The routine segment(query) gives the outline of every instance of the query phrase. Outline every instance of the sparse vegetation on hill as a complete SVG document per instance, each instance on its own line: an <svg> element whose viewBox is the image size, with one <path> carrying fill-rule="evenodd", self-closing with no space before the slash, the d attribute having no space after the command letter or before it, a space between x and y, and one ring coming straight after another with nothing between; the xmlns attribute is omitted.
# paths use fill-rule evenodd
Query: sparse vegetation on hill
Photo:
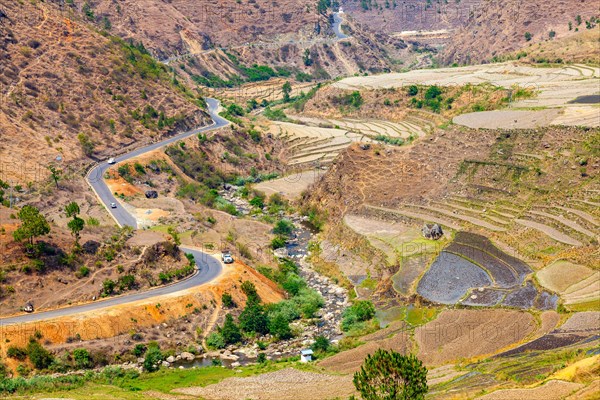
<svg viewBox="0 0 600 400"><path fill-rule="evenodd" d="M551 3L479 0L451 3L419 0L409 9L394 1L222 1L145 1L74 0L9 2L0 6L0 94L1 158L21 167L18 183L9 163L0 166L0 315L24 321L44 310L100 300L90 312L31 323L2 325L0 397L216 397L315 398L410 399L439 398L572 397L582 399L598 393L598 274L600 135L596 120L598 67L569 62L595 63L599 12L588 0ZM221 115L232 124L216 129L191 130L209 122L204 96L221 99ZM123 161L121 154L184 130L187 138L153 146ZM222 262L220 270L205 269L205 263L182 250L199 249ZM116 201L98 203L102 190L90 190L88 182L103 178ZM107 162L104 177L88 174L90 161ZM25 159L39 162L39 177L27 178ZM113 226L123 213L134 219L137 229ZM450 68L411 70L439 63L453 64ZM448 20L448 9L469 14ZM345 38L332 28L341 18ZM161 290L127 296L162 284ZM169 285L198 271L192 280ZM479 59L487 64L463 66Z"/></svg>
<svg viewBox="0 0 600 400"><path fill-rule="evenodd" d="M541 0L530 1L522 3L518 1L508 1L501 3L489 0L480 1L471 18L453 34L448 46L444 49L440 57L444 64L475 64L490 60L494 57L502 58L505 54L520 51L528 53L540 43L544 46L554 47L560 52L564 52L564 45L547 43L570 38L583 30L592 29L598 16L598 10L593 1L568 1L560 3L548 3ZM579 53L587 60L597 61L591 52L583 50ZM499 25L504 27L500 35L496 30ZM580 51L575 44L571 51L576 53ZM545 54L540 57L548 58ZM555 32L551 36L548 32ZM587 24L581 24L585 20Z"/></svg>
<svg viewBox="0 0 600 400"><path fill-rule="evenodd" d="M3 24L5 43L0 49L0 56L7 62L0 77L0 90L3 101L0 110L5 137L11 139L4 142L0 151L5 161L31 159L31 154L61 154L64 161L70 162L86 157L98 157L132 142L153 136L158 136L205 123L207 119L197 96L173 79L170 69L153 59L142 45L129 43L118 38L101 35L81 21L61 16L59 8L53 3L9 3L2 8L11 23ZM17 134L27 138L27 154L23 152L22 141ZM7 171L9 175L15 176L18 171ZM40 163L49 163L55 156Z"/></svg>
<svg viewBox="0 0 600 400"><path fill-rule="evenodd" d="M178 247L166 241L144 249L126 244L132 232L126 228L121 230L107 229L101 231L107 237L98 241L89 238L92 227L86 226L78 204L72 202L66 206L67 220L62 227L48 221L42 211L32 205L25 205L17 212L19 224L12 232L14 242L8 244L6 254L11 256L9 261L0 267L0 291L2 314L10 314L19 311L27 301L34 299L33 304L36 308L63 305L76 300L89 300L96 296L109 296L119 292L151 287L187 276L195 270L193 260L183 261ZM35 283L40 279L45 279L49 283L41 287ZM79 243L82 233L88 238ZM64 285L69 285L73 290L65 290ZM77 240L73 248L73 237ZM93 279L102 275L103 279Z"/></svg>

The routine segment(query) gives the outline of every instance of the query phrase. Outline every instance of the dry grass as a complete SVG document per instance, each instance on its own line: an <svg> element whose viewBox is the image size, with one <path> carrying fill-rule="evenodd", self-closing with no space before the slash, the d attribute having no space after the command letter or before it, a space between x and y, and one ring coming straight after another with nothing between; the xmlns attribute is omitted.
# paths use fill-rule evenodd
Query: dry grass
<svg viewBox="0 0 600 400"><path fill-rule="evenodd" d="M252 377L240 378L228 378L216 384L205 387L196 387L177 389L176 392L201 397L208 400L242 400L250 398L258 400L295 400L306 396L316 400L323 400L340 397L344 398L355 393L354 387L351 376L339 376L320 374L312 372L301 371L291 368Z"/></svg>
<svg viewBox="0 0 600 400"><path fill-rule="evenodd" d="M419 356L427 365L439 365L453 361L490 355L517 344L534 332L537 326L534 319L529 313L516 311L500 310L448 310L441 313L436 320L415 329L415 339L419 347Z"/></svg>
<svg viewBox="0 0 600 400"><path fill-rule="evenodd" d="M544 384L544 385L529 389L503 389L477 398L479 399L484 400L560 400L577 390L581 389L583 385L575 383L561 381L559 380L553 380Z"/></svg>

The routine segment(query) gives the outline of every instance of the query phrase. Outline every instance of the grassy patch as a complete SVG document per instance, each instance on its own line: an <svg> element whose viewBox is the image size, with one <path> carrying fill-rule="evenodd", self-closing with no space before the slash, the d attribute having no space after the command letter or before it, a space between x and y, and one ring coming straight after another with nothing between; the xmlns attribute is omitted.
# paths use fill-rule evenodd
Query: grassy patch
<svg viewBox="0 0 600 400"><path fill-rule="evenodd" d="M405 321L413 326L419 326L427 323L435 319L441 310L437 308L421 307L407 308L406 314Z"/></svg>
<svg viewBox="0 0 600 400"><path fill-rule="evenodd" d="M567 308L571 311L577 312L584 311L600 311L600 299L595 299L590 301L586 302L571 304L566 305L566 309Z"/></svg>
<svg viewBox="0 0 600 400"><path fill-rule="evenodd" d="M369 278L367 278L361 282L360 287L372 290L375 290L377 285L377 281L375 279Z"/></svg>
<svg viewBox="0 0 600 400"><path fill-rule="evenodd" d="M26 390L20 390L15 393L14 397L3 394L1 398L23 398L23 393L36 393L36 397L69 398L86 400L95 399L148 399L159 398L150 396L143 392L152 391L168 393L177 388L211 385L229 377L246 377L271 372L290 367L302 370L321 372L317 367L293 361L282 361L280 362L268 362L264 364L242 367L236 371L221 367L208 367L192 369L163 369L153 373L133 374L120 374L109 379L102 373L80 377L75 380L79 383L69 387L65 385L42 385L39 389L33 388ZM57 379L48 377L47 380L55 380Z"/></svg>
<svg viewBox="0 0 600 400"><path fill-rule="evenodd" d="M165 234L166 235L170 236L169 231L169 229L176 229L176 225L154 225L156 226L152 226L149 230ZM190 230L178 234L181 239L186 238L190 238L194 231Z"/></svg>

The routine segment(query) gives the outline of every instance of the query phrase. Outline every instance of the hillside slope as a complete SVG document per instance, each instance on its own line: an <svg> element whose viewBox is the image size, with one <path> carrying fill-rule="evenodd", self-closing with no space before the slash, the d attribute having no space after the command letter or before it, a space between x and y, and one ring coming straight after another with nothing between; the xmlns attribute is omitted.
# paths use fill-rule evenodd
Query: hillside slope
<svg viewBox="0 0 600 400"><path fill-rule="evenodd" d="M277 37L292 34L302 36L308 36L312 34L320 17L315 11L313 0L245 1L236 2L224 0L211 1L205 0L196 0L146 1L128 0L116 2L112 0L74 0L72 7L64 6L72 11L83 12L89 20L122 37L141 41L159 58L166 58L174 55L205 50L214 46L228 47L246 42L271 41Z"/></svg>
<svg viewBox="0 0 600 400"><path fill-rule="evenodd" d="M488 61L494 57L526 47L531 44L572 36L578 32L583 31L597 24L596 20L599 15L598 3L593 0L567 0L550 2L539 0L524 2L516 0L499 2L490 0L486 0L477 7L466 25L457 30L452 41L445 49L441 58L444 63L449 64L456 62L469 64L474 63Z"/></svg>
<svg viewBox="0 0 600 400"><path fill-rule="evenodd" d="M394 64L393 59L407 59L407 46L401 39L389 37L380 32L376 34L360 25L344 24L352 31L349 38L339 41L332 29L332 8L317 8L317 3L311 0L293 1L288 0L272 1L261 0L244 2L175 0L167 2L152 0L141 3L131 0L116 3L108 0L77 1L63 7L65 13L80 16L98 27L124 39L143 43L153 56L198 77L195 82L202 85L208 85L204 78L214 81L217 77L238 86L237 75L244 79L249 78L247 68L257 65L265 65L284 68L293 74L277 74L277 76L295 76L298 72L313 75L313 79L322 79L340 75L351 75L358 72L381 72L391 69Z"/></svg>
<svg viewBox="0 0 600 400"><path fill-rule="evenodd" d="M142 47L125 43L119 39L106 37L93 30L83 22L70 18L52 3L23 3L1 0L0 5L3 15L0 20L0 58L3 62L0 77L0 124L2 128L0 159L4 162L2 178L16 178L26 183L37 178L31 170L40 166L42 170L59 155L67 162L87 158L102 158L125 146L144 143L164 135L206 124L209 119L198 96L172 81L167 68L153 60Z"/></svg>

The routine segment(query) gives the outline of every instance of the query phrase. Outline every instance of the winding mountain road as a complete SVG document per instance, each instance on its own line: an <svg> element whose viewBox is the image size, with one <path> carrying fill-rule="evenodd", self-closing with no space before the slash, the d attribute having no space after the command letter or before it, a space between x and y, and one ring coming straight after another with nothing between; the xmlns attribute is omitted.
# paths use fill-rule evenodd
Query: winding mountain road
<svg viewBox="0 0 600 400"><path fill-rule="evenodd" d="M332 27L335 34L338 39L347 39L350 37L348 36L342 32L342 30L341 26L343 22L343 20L342 16L343 12L337 12L333 14L333 22Z"/></svg>
<svg viewBox="0 0 600 400"><path fill-rule="evenodd" d="M106 160L91 169L86 178L87 181L119 226L129 226L137 229L137 223L135 218L125 209L121 207L113 208L109 207L112 202L118 204L116 199L103 179L105 173L111 166ZM213 124L199 128L177 135L156 143L134 150L131 152L114 158L116 163L123 162L168 145L191 136L204 132L221 128L228 125L230 122L218 115L218 110L220 106L220 102L215 99L207 98L208 111L213 120Z"/></svg>
<svg viewBox="0 0 600 400"><path fill-rule="evenodd" d="M181 246L182 250L193 255L198 269L192 276L173 284L145 291L74 306L39 312L8 317L0 319L0 327L8 325L41 321L77 314L90 312L109 307L126 304L137 301L174 293L199 286L215 279L223 273L223 265L218 258L191 247ZM119 226L130 226L137 229L136 219L122 207L110 208L110 202L118 203L102 177L110 166L106 161L92 168L85 179L96 193L98 197ZM229 122L217 114L220 104L216 99L207 98L208 110L213 120L213 124L186 132L169 138L151 145L137 149L131 152L115 158L116 163L122 162L165 146L190 136L227 126Z"/></svg>

